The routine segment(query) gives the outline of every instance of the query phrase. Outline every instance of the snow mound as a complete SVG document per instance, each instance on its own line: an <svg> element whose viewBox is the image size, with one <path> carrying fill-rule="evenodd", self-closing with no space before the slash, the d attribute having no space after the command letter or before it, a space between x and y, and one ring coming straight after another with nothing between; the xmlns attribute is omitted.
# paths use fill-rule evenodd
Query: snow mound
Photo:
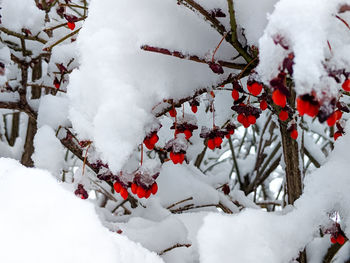
<svg viewBox="0 0 350 263"><path fill-rule="evenodd" d="M27 262L32 263L61 263L76 262L93 263L97 262L110 263L126 263L141 262L156 263L164 262L158 256L123 236L109 231L101 225L92 205L86 201L82 201L69 192L63 189L48 172L37 169L29 169L22 166L15 160L0 158L0 208L2 212L0 219L0 243L1 249L0 262L13 263Z"/></svg>
<svg viewBox="0 0 350 263"><path fill-rule="evenodd" d="M335 144L335 148L326 164L305 178L305 186L303 195L296 201L294 207L287 207L283 212L269 213L259 210L247 209L239 214L230 216L211 213L204 219L204 223L198 234L200 257L202 263L217 262L249 262L274 263L287 262L298 257L298 252L303 250L305 246L319 236L319 226L326 226L330 223L329 212L339 211L341 228L345 232L346 236L350 236L350 217L349 213L350 199L348 189L350 184L348 151L350 143L350 124L348 123L345 136L341 137Z"/></svg>

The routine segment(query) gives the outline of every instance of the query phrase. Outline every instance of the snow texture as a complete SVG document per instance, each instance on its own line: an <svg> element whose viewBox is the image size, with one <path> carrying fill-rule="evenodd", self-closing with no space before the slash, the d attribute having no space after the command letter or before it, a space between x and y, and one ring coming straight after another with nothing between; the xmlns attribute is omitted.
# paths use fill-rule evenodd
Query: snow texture
<svg viewBox="0 0 350 263"><path fill-rule="evenodd" d="M319 226L329 224L329 212L339 211L342 228L348 237L350 233L350 217L349 212L350 198L348 194L348 186L350 186L348 152L348 145L350 145L350 125L348 124L346 129L347 135L339 138L335 144L335 149L324 166L305 178L305 187L303 195L296 202L294 207L288 207L281 213L269 213L259 210L247 209L239 214L231 216L216 214L209 214L204 220L204 224L198 235L201 263L214 262L253 262L270 263L289 262L290 259L298 257L298 252L319 235Z"/></svg>
<svg viewBox="0 0 350 263"><path fill-rule="evenodd" d="M201 18L186 8L171 0L130 1L96 0L91 2L89 9L89 15L78 37L78 46L81 56L81 67L72 73L68 90L71 105L69 115L73 125L80 137L94 141L97 150L103 153L103 159L109 163L111 169L115 172L120 169L135 148L143 139L145 135L143 131L147 123L152 121L151 111L153 106L165 98L179 98L193 94L194 90L205 87L210 87L218 82L222 78L211 71L208 65L180 59L166 55L143 51L140 47L145 44L180 51L185 54L190 53L205 57L215 49L222 37ZM223 43L217 53L215 58L231 57L236 52L227 43Z"/></svg>
<svg viewBox="0 0 350 263"><path fill-rule="evenodd" d="M259 41L260 55L260 63L257 69L263 80L268 84L270 80L277 76L284 59L293 51L294 55L293 78L295 82L296 90L297 94L303 94L315 91L320 98L325 99L324 97L336 95L340 87L333 78L329 76L330 70L349 68L350 64L349 57L350 37L349 30L343 22L335 16L338 16L346 20L350 17L347 13L339 14L339 9L341 4L349 4L349 1L337 0L333 1L321 0L311 0L306 2L303 0L281 0L276 4L274 12L269 17L269 21L263 35Z"/></svg>
<svg viewBox="0 0 350 263"><path fill-rule="evenodd" d="M38 169L29 169L22 166L17 161L1 158L0 163L0 203L2 214L0 218L0 244L1 248L0 262L13 263L47 263L78 262L91 263L95 262L114 263L134 263L138 262L153 263L163 262L158 256L123 236L109 231L101 225L92 205L86 201L81 200L61 187L49 173Z"/></svg>

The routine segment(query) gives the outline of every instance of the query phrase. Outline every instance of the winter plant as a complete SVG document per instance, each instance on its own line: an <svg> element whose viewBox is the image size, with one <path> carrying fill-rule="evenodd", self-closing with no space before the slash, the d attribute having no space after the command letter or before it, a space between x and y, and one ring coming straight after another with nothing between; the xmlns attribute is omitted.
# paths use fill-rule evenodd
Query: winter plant
<svg viewBox="0 0 350 263"><path fill-rule="evenodd" d="M350 99L350 0L200 0L127 0L1 0L0 47L0 128L1 156L15 159L25 166L46 169L67 189L86 202L93 203L103 225L116 235L123 235L159 255L166 262L349 262L350 210L348 148L350 140L346 133Z"/></svg>

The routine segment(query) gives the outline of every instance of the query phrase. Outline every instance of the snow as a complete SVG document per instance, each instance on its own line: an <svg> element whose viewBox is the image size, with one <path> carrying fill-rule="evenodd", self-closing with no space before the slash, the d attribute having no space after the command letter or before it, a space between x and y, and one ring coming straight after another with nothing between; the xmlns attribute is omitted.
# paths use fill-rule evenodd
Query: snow
<svg viewBox="0 0 350 263"><path fill-rule="evenodd" d="M289 53L293 52L295 56L293 70L294 70L293 77L295 84L297 94L305 94L315 90L319 97L335 96L340 87L328 74L327 70L345 67L346 69L350 64L347 54L350 43L349 29L334 16L338 13L339 4L344 4L344 1L311 0L306 2L302 0L281 0L276 4L274 12L269 17L269 21L263 36L259 39L260 59L260 63L257 70L266 84L272 79L277 76L283 60ZM278 38L282 39L283 45L288 47L285 49L279 44L274 43ZM328 45L329 41L332 50L330 51Z"/></svg>
<svg viewBox="0 0 350 263"><path fill-rule="evenodd" d="M191 53L204 57L215 49L222 37L201 18L182 6L171 0L153 0L145 2L135 0L123 2L119 1L106 0L104 1L92 1L89 10L89 15L78 37L78 49L80 53L81 65L79 69L72 73L68 90L68 94L70 101L70 118L75 129L82 138L88 138L94 142L98 151L103 152L103 159L109 163L112 170L117 171L144 137L143 127L152 120L151 110L154 105L166 98L179 98L193 94L194 89L208 87L220 81L221 77L213 73L207 65L141 50L141 46L146 44L180 51L185 54ZM223 43L217 53L216 58L231 57L235 50L227 44Z"/></svg>
<svg viewBox="0 0 350 263"><path fill-rule="evenodd" d="M34 153L32 157L36 168L46 169L53 174L57 176L59 175L62 169L64 162L65 150L59 140L55 135L55 131L50 127L46 125L40 128L39 128L35 136L34 141ZM49 145L51 147L46 147Z"/></svg>
<svg viewBox="0 0 350 263"><path fill-rule="evenodd" d="M330 221L328 213L334 211L339 211L341 218L341 226L346 235L350 235L350 217L348 209L350 202L348 191L350 180L348 174L349 168L348 153L348 145L350 145L350 123L346 128L347 134L335 142L335 148L325 165L304 179L305 186L303 195L296 202L294 207L289 206L283 212L268 213L261 210L247 209L236 215L229 216L212 213L204 218L204 223L198 234L199 249L201 262L255 262L268 263L289 262L290 259L298 257L298 252L319 235L319 227L329 225Z"/></svg>
<svg viewBox="0 0 350 263"><path fill-rule="evenodd" d="M2 26L8 29L15 31L20 31L24 28L30 29L34 35L42 28L44 24L45 12L38 9L35 4L35 1L29 0L2 0L1 3L2 10L1 14L2 18L1 17ZM12 19L15 17L17 19Z"/></svg>
<svg viewBox="0 0 350 263"><path fill-rule="evenodd" d="M148 251L140 245L133 242L124 236L109 231L101 225L92 205L88 202L79 199L70 192L64 190L50 174L42 170L25 168L15 160L0 158L0 205L2 213L0 220L0 243L2 250L0 257L0 262L13 263L26 262L30 263L57 262L81 262L90 263L94 262L115 263L130 263L143 262L156 263L164 262L156 255Z"/></svg>
<svg viewBox="0 0 350 263"><path fill-rule="evenodd" d="M40 102L38 113L38 127L43 127L41 126L47 125L56 130L60 126L65 127L69 127L70 123L67 118L68 114L68 99L65 97L57 95L55 96L51 95L48 95L41 97Z"/></svg>

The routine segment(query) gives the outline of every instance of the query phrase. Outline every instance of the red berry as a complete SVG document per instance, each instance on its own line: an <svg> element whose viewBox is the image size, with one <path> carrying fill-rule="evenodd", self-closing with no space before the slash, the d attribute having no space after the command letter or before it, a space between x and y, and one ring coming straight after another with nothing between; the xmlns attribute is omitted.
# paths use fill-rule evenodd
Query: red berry
<svg viewBox="0 0 350 263"><path fill-rule="evenodd" d="M68 22L67 25L69 29L74 30L75 26L75 23L73 22Z"/></svg>
<svg viewBox="0 0 350 263"><path fill-rule="evenodd" d="M148 149L151 150L154 148L154 144L152 144L149 138L145 138L143 142Z"/></svg>
<svg viewBox="0 0 350 263"><path fill-rule="evenodd" d="M342 119L341 118L343 113L339 110L337 110L336 112L335 110L335 114L336 120Z"/></svg>
<svg viewBox="0 0 350 263"><path fill-rule="evenodd" d="M222 143L222 141L223 141L221 137L215 137L214 140L215 147L220 147Z"/></svg>
<svg viewBox="0 0 350 263"><path fill-rule="evenodd" d="M248 122L251 124L255 124L256 122L256 117L252 115L248 116Z"/></svg>
<svg viewBox="0 0 350 263"><path fill-rule="evenodd" d="M263 110L263 111L267 109L268 105L266 101L264 100L263 99L260 103L260 109Z"/></svg>
<svg viewBox="0 0 350 263"><path fill-rule="evenodd" d="M180 161L178 161L178 157L176 153L170 152L170 159L174 162L172 163L176 164Z"/></svg>
<svg viewBox="0 0 350 263"><path fill-rule="evenodd" d="M153 145L153 146L158 142L159 138L157 134L158 133L153 133L149 140L151 145L152 143Z"/></svg>
<svg viewBox="0 0 350 263"><path fill-rule="evenodd" d="M279 113L279 116L280 120L285 121L288 119L288 112L283 110Z"/></svg>
<svg viewBox="0 0 350 263"><path fill-rule="evenodd" d="M333 113L328 117L327 122L328 126L332 127L333 126L334 126L337 120L336 119L336 115L337 114Z"/></svg>
<svg viewBox="0 0 350 263"><path fill-rule="evenodd" d="M243 124L245 117L245 115L241 113L241 115L240 113L237 117L237 121Z"/></svg>
<svg viewBox="0 0 350 263"><path fill-rule="evenodd" d="M239 98L239 92L237 90L233 89L232 92L232 97L234 100L238 100Z"/></svg>
<svg viewBox="0 0 350 263"><path fill-rule="evenodd" d="M139 186L137 190L137 195L140 199L141 198L145 197L146 191L143 187Z"/></svg>
<svg viewBox="0 0 350 263"><path fill-rule="evenodd" d="M297 109L299 113L300 116L302 116L306 113L308 113L310 107L310 103L307 101L302 100L301 98L297 98Z"/></svg>
<svg viewBox="0 0 350 263"><path fill-rule="evenodd" d="M134 195L135 193L136 195L137 191L138 186L134 183L132 183L131 187L131 191Z"/></svg>
<svg viewBox="0 0 350 263"><path fill-rule="evenodd" d="M154 182L151 187L151 192L154 196L156 194L158 190L158 186L156 182Z"/></svg>
<svg viewBox="0 0 350 263"><path fill-rule="evenodd" d="M298 135L298 131L295 129L293 129L290 134L291 138L295 140L297 139Z"/></svg>
<svg viewBox="0 0 350 263"><path fill-rule="evenodd" d="M188 141L192 136L192 132L190 130L186 130L184 131L185 137Z"/></svg>
<svg viewBox="0 0 350 263"><path fill-rule="evenodd" d="M117 193L121 193L120 192L122 188L122 185L118 182L115 182L114 184L114 188Z"/></svg>
<svg viewBox="0 0 350 263"><path fill-rule="evenodd" d="M336 241L341 245L343 245L345 243L345 239L343 235L341 234L339 234Z"/></svg>
<svg viewBox="0 0 350 263"><path fill-rule="evenodd" d="M193 113L196 113L198 109L196 105L192 105L194 106L191 106L191 109Z"/></svg>
<svg viewBox="0 0 350 263"><path fill-rule="evenodd" d="M178 161L179 159L178 163L182 164L185 158L185 154L183 153L178 153Z"/></svg>
<svg viewBox="0 0 350 263"><path fill-rule="evenodd" d="M247 85L248 90L252 95L257 96L261 93L263 86L260 84L256 82L255 82L251 85Z"/></svg>
<svg viewBox="0 0 350 263"><path fill-rule="evenodd" d="M147 200L149 198L151 194L151 190L149 188L146 192L145 197Z"/></svg>
<svg viewBox="0 0 350 263"><path fill-rule="evenodd" d="M250 124L247 117L244 117L243 123L242 123L245 128L247 128L251 125Z"/></svg>
<svg viewBox="0 0 350 263"><path fill-rule="evenodd" d="M346 91L349 92L350 90L350 79L349 79L345 80L346 81L342 84L342 88Z"/></svg>
<svg viewBox="0 0 350 263"><path fill-rule="evenodd" d="M122 187L120 191L120 194L124 200L126 200L128 196L128 192L127 189Z"/></svg>
<svg viewBox="0 0 350 263"><path fill-rule="evenodd" d="M169 110L169 113L171 117L176 117L177 113L177 112L175 108L171 108L173 109Z"/></svg>
<svg viewBox="0 0 350 263"><path fill-rule="evenodd" d="M55 88L58 89L60 88L60 84L58 83L54 83Z"/></svg>
<svg viewBox="0 0 350 263"><path fill-rule="evenodd" d="M334 133L334 138L335 142L341 135L342 137L342 133L338 131Z"/></svg>
<svg viewBox="0 0 350 263"><path fill-rule="evenodd" d="M306 114L307 114L311 117L315 117L318 113L319 111L319 107L318 105L314 105L310 104L308 111Z"/></svg>
<svg viewBox="0 0 350 263"><path fill-rule="evenodd" d="M207 143L208 148L212 150L216 149L215 148L215 144L214 139L209 139Z"/></svg>
<svg viewBox="0 0 350 263"><path fill-rule="evenodd" d="M334 244L337 243L337 239L333 236L331 236L330 241L332 241L330 242Z"/></svg>
<svg viewBox="0 0 350 263"><path fill-rule="evenodd" d="M273 93L272 95L272 99L275 104L283 108L284 106L285 108L286 102L286 97L280 90L276 89Z"/></svg>

